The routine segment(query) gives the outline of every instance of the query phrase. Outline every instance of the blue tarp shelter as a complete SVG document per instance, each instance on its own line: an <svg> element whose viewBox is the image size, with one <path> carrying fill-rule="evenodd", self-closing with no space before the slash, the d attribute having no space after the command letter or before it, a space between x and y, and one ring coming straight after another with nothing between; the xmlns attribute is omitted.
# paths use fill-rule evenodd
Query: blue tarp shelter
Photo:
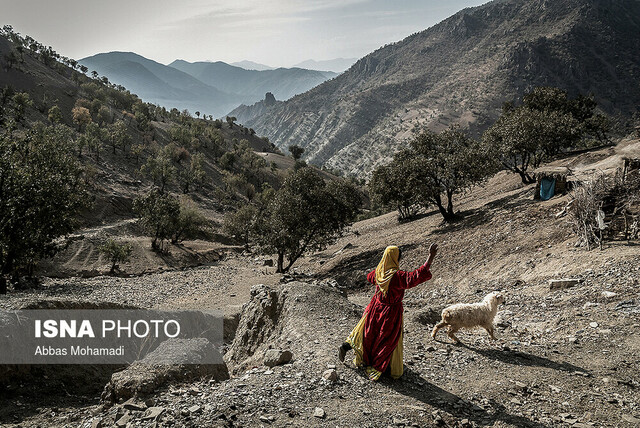
<svg viewBox="0 0 640 428"><path fill-rule="evenodd" d="M552 178L543 178L540 183L540 200L544 201L548 200L554 196L556 180Z"/></svg>

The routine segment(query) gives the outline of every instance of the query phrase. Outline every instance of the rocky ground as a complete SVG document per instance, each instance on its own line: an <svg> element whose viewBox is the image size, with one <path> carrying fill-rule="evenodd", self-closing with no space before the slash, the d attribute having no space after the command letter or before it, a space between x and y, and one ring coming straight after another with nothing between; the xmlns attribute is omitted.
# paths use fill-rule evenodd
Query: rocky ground
<svg viewBox="0 0 640 428"><path fill-rule="evenodd" d="M501 173L484 187L461 197L458 206L466 218L452 225L443 224L436 213L428 213L413 222L398 224L393 213L358 223L334 246L297 262L298 275L277 276L262 258L232 252L205 266L126 278L102 277L90 278L46 279L38 289L10 294L0 300L1 309L15 309L35 301L63 299L87 302L117 302L134 306L165 309L218 309L240 317L234 339L227 342L225 360L232 378L220 381L207 378L165 385L153 393L118 403L100 402L101 391L115 368L94 374L76 367L61 368L58 374L37 371L8 386L0 396L0 424L4 426L177 426L358 426L625 427L640 426L640 248L636 243L616 242L592 251L574 247L575 240L565 218L554 216L567 204L569 196L559 196L542 203L532 201L533 188L520 185L516 177ZM370 382L348 360L346 365L337 361L336 349L358 320L373 291L364 281L364 274L375 265L385 245L401 244L405 250L402 265L408 270L424 262L430 242L440 242L440 253L433 267L433 279L407 292L405 300L405 376L395 381L384 377L379 383ZM442 308L451 303L478 301L491 290L501 290L507 297L496 318L498 341L492 342L483 330L460 333L461 345L450 344L442 331L435 342L429 336ZM575 281L550 285L551 280L569 277Z"/></svg>

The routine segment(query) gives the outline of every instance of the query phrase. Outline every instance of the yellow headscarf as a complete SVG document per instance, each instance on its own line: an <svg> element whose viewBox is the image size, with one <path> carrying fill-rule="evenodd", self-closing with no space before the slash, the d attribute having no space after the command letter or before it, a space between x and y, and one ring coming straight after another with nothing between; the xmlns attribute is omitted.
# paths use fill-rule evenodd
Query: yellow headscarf
<svg viewBox="0 0 640 428"><path fill-rule="evenodd" d="M376 268L375 273L376 282L383 295L386 296L390 282L393 276L399 269L399 265L398 261L400 252L398 246L388 246L385 250L381 260Z"/></svg>

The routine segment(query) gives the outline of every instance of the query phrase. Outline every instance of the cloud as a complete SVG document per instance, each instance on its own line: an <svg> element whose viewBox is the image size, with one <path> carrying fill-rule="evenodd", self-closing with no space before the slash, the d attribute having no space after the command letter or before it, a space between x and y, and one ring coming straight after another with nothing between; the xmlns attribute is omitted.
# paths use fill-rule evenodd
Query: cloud
<svg viewBox="0 0 640 428"><path fill-rule="evenodd" d="M260 22L262 27L269 23L274 25L292 22L300 22L311 19L310 15L327 12L337 9L343 9L369 2L370 0L274 0L267 1L260 0L239 0L232 6L225 4L214 5L205 11L199 11L188 17L167 23L168 28L180 28L186 25L200 25L204 23L221 22L228 24L233 21L249 24Z"/></svg>

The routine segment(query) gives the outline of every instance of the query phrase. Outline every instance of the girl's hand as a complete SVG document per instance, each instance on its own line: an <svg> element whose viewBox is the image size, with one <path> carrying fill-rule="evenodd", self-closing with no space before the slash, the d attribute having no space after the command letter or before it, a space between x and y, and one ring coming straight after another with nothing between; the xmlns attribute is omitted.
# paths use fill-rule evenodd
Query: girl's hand
<svg viewBox="0 0 640 428"><path fill-rule="evenodd" d="M432 259L436 256L438 250L438 246L436 243L432 243L429 248L429 258Z"/></svg>

